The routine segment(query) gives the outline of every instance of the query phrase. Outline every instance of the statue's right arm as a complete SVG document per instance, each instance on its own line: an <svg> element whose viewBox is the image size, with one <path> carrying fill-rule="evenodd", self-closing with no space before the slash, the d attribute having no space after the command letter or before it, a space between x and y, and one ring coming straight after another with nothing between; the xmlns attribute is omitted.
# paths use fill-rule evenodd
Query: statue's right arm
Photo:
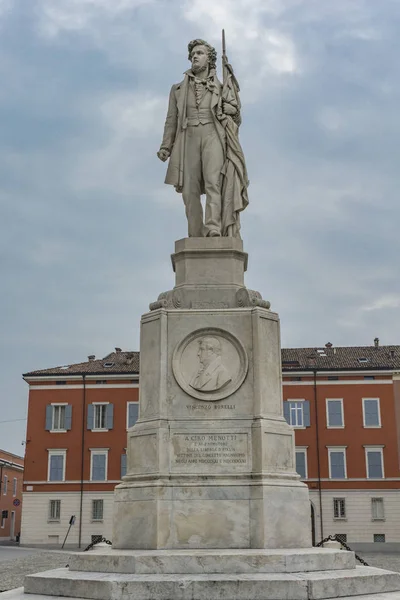
<svg viewBox="0 0 400 600"><path fill-rule="evenodd" d="M177 127L178 117L178 113L176 100L175 93L175 85L173 85L170 93L168 110L164 128L164 133L162 142L160 148L166 150L171 153L173 145L175 141Z"/></svg>

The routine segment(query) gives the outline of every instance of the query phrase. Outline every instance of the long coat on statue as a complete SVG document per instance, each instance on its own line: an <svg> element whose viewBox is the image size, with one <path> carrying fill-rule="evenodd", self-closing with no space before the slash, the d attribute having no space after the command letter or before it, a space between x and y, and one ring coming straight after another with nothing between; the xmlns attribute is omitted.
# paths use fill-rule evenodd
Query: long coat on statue
<svg viewBox="0 0 400 600"><path fill-rule="evenodd" d="M182 191L184 171L185 134L187 127L187 121L186 110L190 69L185 75L185 79L181 82L172 86L169 98L169 104L161 147L170 151L170 156L165 181L165 183L175 186L178 193ZM215 70L211 70L210 74L207 80L207 89L212 92L211 104L210 108L213 116L213 121L221 141L224 152L226 147L225 136L225 131L217 117L217 111L222 89L222 85L215 74ZM205 193L204 188L201 193Z"/></svg>

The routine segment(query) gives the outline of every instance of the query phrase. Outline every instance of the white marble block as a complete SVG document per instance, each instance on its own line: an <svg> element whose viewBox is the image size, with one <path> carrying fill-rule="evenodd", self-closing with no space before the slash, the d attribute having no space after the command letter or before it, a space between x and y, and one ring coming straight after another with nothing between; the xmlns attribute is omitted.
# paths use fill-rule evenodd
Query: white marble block
<svg viewBox="0 0 400 600"><path fill-rule="evenodd" d="M191 238L178 241L172 260L176 274L176 287L161 295L141 321L141 376L139 421L128 431L128 473L115 492L113 547L134 549L201 548L306 548L311 546L310 507L307 487L300 481L295 469L294 436L283 417L282 407L279 320L259 294L244 288L243 276L247 261L241 240L233 238Z"/></svg>

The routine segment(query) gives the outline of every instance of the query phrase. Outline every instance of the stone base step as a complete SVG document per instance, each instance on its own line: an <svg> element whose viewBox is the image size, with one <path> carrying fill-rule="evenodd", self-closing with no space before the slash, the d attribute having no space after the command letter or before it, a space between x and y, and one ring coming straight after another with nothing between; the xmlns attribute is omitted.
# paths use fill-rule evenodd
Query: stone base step
<svg viewBox="0 0 400 600"><path fill-rule="evenodd" d="M0 593L0 600L54 600L54 596L31 594L24 594L24 588L20 587L6 592ZM388 592L384 593L372 594L357 596L346 596L341 598L341 600L400 600L400 592ZM83 598L78 598L64 597L63 600L86 600Z"/></svg>
<svg viewBox="0 0 400 600"><path fill-rule="evenodd" d="M143 574L210 574L281 573L289 573L344 569L354 569L356 565L353 552L320 548L277 550L252 549L240 550L161 550L155 551L115 550L106 545L92 551L75 553L70 556L69 567L71 571L82 571L112 573Z"/></svg>
<svg viewBox="0 0 400 600"><path fill-rule="evenodd" d="M91 600L291 600L321 600L331 598L342 598L367 595L398 591L400 599L400 574L371 567L357 567L353 569L324 571L302 573L280 573L212 574L153 574L149 575L84 572L71 571L67 569L58 569L25 577L25 593L67 597Z"/></svg>

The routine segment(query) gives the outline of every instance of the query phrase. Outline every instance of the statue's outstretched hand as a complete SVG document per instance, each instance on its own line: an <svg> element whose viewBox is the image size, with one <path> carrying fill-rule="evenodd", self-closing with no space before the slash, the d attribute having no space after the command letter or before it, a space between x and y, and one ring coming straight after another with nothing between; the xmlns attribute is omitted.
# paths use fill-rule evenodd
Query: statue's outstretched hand
<svg viewBox="0 0 400 600"><path fill-rule="evenodd" d="M164 162L168 159L170 155L170 151L164 148L161 148L157 153L158 158L163 162Z"/></svg>

